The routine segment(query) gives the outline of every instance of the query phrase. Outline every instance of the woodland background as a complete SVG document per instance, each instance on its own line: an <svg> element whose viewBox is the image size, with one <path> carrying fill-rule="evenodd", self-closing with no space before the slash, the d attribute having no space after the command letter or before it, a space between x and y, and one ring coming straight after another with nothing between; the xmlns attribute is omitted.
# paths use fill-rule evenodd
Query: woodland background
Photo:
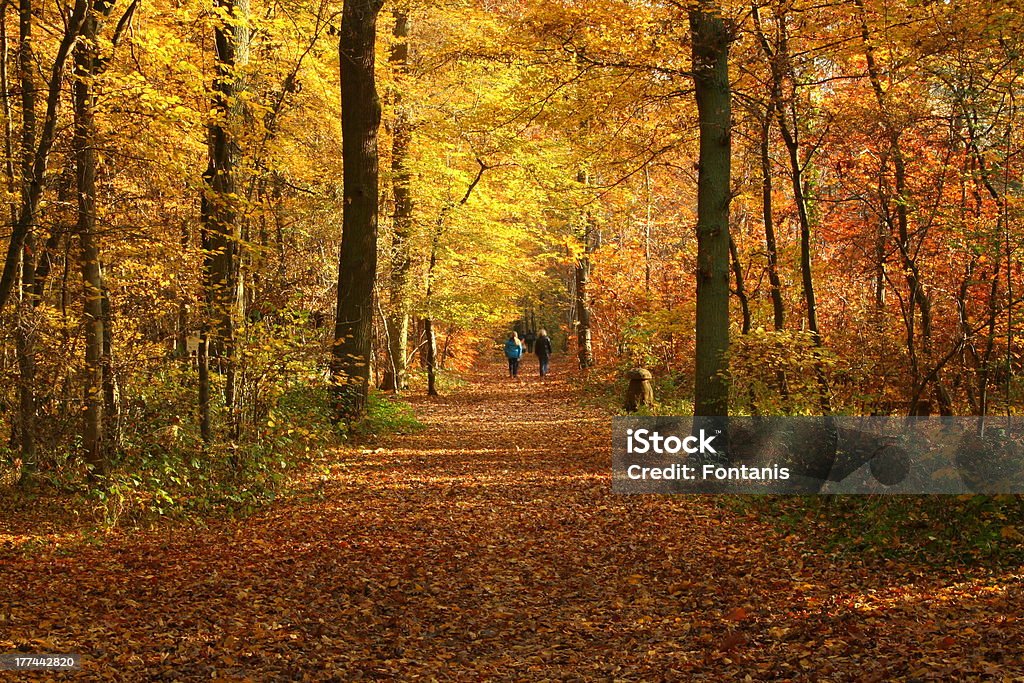
<svg viewBox="0 0 1024 683"><path fill-rule="evenodd" d="M330 398L344 198L339 47L347 55L341 3L246 0L19 2L0 4L0 92L2 99L6 260L0 288L0 478L110 498L141 490L147 508L248 502L271 489L290 465L342 433L399 428L414 421L389 391L442 389L513 326L552 331L558 348L578 359L590 391L615 390L624 370L639 365L654 371L663 411L693 409L697 253L698 117L694 94L693 12L717 21L728 46L731 171L718 185L728 195L729 403L737 413L984 414L1016 412L1021 404L1021 122L1024 16L1017 2L886 0L697 3L543 0L364 3L377 20L375 77L381 108L377 239L357 256L373 292L369 385L369 409L335 427Z"/></svg>

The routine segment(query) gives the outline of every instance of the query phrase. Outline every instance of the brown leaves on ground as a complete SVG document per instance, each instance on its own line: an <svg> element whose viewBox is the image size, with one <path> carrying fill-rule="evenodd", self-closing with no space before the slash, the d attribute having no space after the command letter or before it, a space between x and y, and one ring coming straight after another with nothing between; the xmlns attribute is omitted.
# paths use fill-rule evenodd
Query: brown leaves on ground
<svg viewBox="0 0 1024 683"><path fill-rule="evenodd" d="M594 409L581 408L571 387L559 379L513 383L489 365L453 397L417 402L417 412L430 429L369 448L342 452L328 474L312 475L301 493L247 520L115 535L96 547L81 545L68 552L0 550L0 651L82 652L85 678L100 680L617 680L1024 680L1024 620L1021 576L993 572L960 577L955 571L872 561L839 563L823 554L812 536L781 536L773 525L752 515L738 515L708 497L613 496L610 489L609 419ZM11 533L17 520L3 520L0 532Z"/></svg>

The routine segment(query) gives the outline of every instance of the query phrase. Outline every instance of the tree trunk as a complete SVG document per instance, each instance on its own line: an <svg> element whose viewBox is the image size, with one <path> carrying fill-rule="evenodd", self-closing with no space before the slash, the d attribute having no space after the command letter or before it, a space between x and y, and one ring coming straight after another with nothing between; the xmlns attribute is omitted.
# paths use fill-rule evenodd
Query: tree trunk
<svg viewBox="0 0 1024 683"><path fill-rule="evenodd" d="M873 309L874 323L879 331L883 328L885 320L885 305L886 301L885 290L887 256L886 255L886 237L885 222L879 219L875 239L875 265L873 303Z"/></svg>
<svg viewBox="0 0 1024 683"><path fill-rule="evenodd" d="M589 307L589 284L591 263L588 252L583 254L576 262L575 269L575 304L577 316L577 351L579 367L585 370L593 365L593 358L591 328L591 317ZM590 230L588 226L585 239L589 239Z"/></svg>
<svg viewBox="0 0 1024 683"><path fill-rule="evenodd" d="M19 415L19 447L22 464L22 481L36 469L35 421L36 413L34 344L35 340L34 303L34 268L32 252L34 212L23 224L20 212L14 226L23 226L22 244L18 247L14 246L17 236L12 233L11 246L15 249L8 250L7 262L14 265L16 278L21 283L15 319L16 353L19 367ZM21 164L20 194L21 198L21 211L31 200L31 187L33 178L36 144L36 87L33 75L35 69L33 43L33 9L31 0L19 0L19 28L20 40L18 58L21 95L22 131L20 152Z"/></svg>
<svg viewBox="0 0 1024 683"><path fill-rule="evenodd" d="M13 120L10 99L7 95L0 99L4 120L4 145L5 159L4 164L9 200L8 207L11 226L17 221L18 202L16 198L18 194L18 185L15 168L15 154ZM9 65L10 45L7 30L7 15L8 5L4 4L0 9L0 90L4 93L10 93L8 63ZM15 417L11 422L11 429L9 443L9 449L19 448L20 438L18 431L19 419ZM21 334L15 331L16 340Z"/></svg>
<svg viewBox="0 0 1024 683"><path fill-rule="evenodd" d="M191 364L190 353L188 349L189 329L188 303L189 299L187 294L181 291L178 295L178 326L176 344L176 355L186 367ZM191 238L188 220L182 220L181 224L180 241L181 253L186 254L191 243Z"/></svg>
<svg viewBox="0 0 1024 683"><path fill-rule="evenodd" d="M425 361L427 376L427 395L432 396L439 396L436 387L436 375L437 347L432 315L429 311L424 319L424 329L426 338ZM427 296L428 308L431 301L433 292L433 275L436 264L437 246L436 238L432 247L427 277Z"/></svg>
<svg viewBox="0 0 1024 683"><path fill-rule="evenodd" d="M225 18L216 28L214 37L216 72L213 85L213 119L208 126L208 164L204 177L207 187L201 202L201 240L205 255L203 267L206 313L201 325L201 344L204 348L206 372L200 371L200 392L209 395L209 360L215 357L218 367L226 376L224 395L232 438L237 440L240 430L235 395L235 327L243 312L239 310L244 299L240 290L242 279L239 272L240 248L237 164L240 156L239 136L244 112L239 96L246 86L238 70L247 64L249 51L248 0L215 0L215 8L222 10ZM207 425L203 439L210 439L210 402L200 400L201 422Z"/></svg>
<svg viewBox="0 0 1024 683"><path fill-rule="evenodd" d="M699 119L699 144L696 299L696 352L694 414L700 416L728 416L729 396L726 355L729 341L729 236L731 126L731 96L728 71L728 63L731 34L715 3L705 1L689 12L693 61L693 76Z"/></svg>
<svg viewBox="0 0 1024 683"><path fill-rule="evenodd" d="M80 264L83 280L83 300L85 359L83 430L83 445L85 460L93 474L103 474L106 468L106 448L104 436L104 320L103 301L105 288L102 279L99 240L96 230L96 171L94 103L93 82L97 65L96 41L98 20L94 11L90 11L83 24L81 39L75 44L74 67L75 79L73 91L74 115L74 133L72 143L76 166L76 184L78 200L77 230L80 249Z"/></svg>
<svg viewBox="0 0 1024 683"><path fill-rule="evenodd" d="M389 292L390 310L386 320L388 335L390 366L385 375L384 388L400 391L406 387L407 353L409 326L409 298L410 240L412 236L413 203L410 184L409 151L412 139L412 130L407 109L403 102L402 85L400 81L396 87L394 99L395 118L393 130L392 161L392 178L394 202L393 225L393 242L391 254L391 272ZM410 21L408 11L396 8L393 13L395 22L393 34L396 40L390 56L397 77L407 75L408 67Z"/></svg>
<svg viewBox="0 0 1024 683"><path fill-rule="evenodd" d="M585 216L582 237L583 252L576 260L574 268L575 286L575 309L576 313L577 353L579 366L583 371L594 365L592 343L589 286L591 270L591 262L590 255L594 249L594 225L593 217L589 214ZM577 179L582 183L587 184L588 180L585 173L580 172Z"/></svg>
<svg viewBox="0 0 1024 683"><path fill-rule="evenodd" d="M204 443L209 444L212 439L210 382L209 377L209 338L204 330L200 335L197 351L199 420L200 434Z"/></svg>
<svg viewBox="0 0 1024 683"><path fill-rule="evenodd" d="M978 393L977 413L984 417L989 411L989 385L993 368L993 354L995 350L998 303L1000 295L1000 276L1003 269L1003 257L1001 244L996 244L990 270L980 279L989 281L985 330L986 334L982 354L975 354L976 386L971 388ZM971 162L969 171L976 185L982 187L998 208L995 229L996 234L1003 236L1006 230L1008 205L1005 196L998 190L990 167L987 163L978 139L978 114L969 109L966 100L960 97L958 103L962 112L966 130L965 147ZM1009 303L1007 310L1008 326L1006 343L1011 344L1012 330L1010 323L1012 308L1011 280L1007 279L1006 296ZM973 261L962 288L959 301L966 301L968 284L975 264ZM1008 273L1011 265L1011 250L1007 244L1006 257ZM961 304L961 320L966 322L966 304ZM979 208L974 218L980 214L980 189L977 189ZM1010 377L1010 368L1007 368L1007 377Z"/></svg>
<svg viewBox="0 0 1024 683"><path fill-rule="evenodd" d="M775 331L784 330L784 311L781 282L778 266L778 254L773 211L773 184L771 150L771 123L774 110L774 103L767 105L762 123L760 154L762 181L762 212L765 237L770 293L773 309L773 320Z"/></svg>
<svg viewBox="0 0 1024 683"><path fill-rule="evenodd" d="M13 120L10 97L6 95L0 98L4 120L4 150L5 154L4 165L5 174L9 196L8 209L11 226L17 221L17 214L18 206L16 198L18 194L18 185L15 167L15 154ZM6 2L0 9L0 91L6 94L10 92L10 79L8 67L10 58L10 43L7 31L7 14L8 6Z"/></svg>
<svg viewBox="0 0 1024 683"><path fill-rule="evenodd" d="M644 165L644 172L646 203L646 214L644 228L644 260L645 268L644 272L645 292L645 300L650 304L651 296L652 268L651 254L653 223L654 201L650 168L650 164ZM535 324L531 329L535 329Z"/></svg>
<svg viewBox="0 0 1024 683"><path fill-rule="evenodd" d="M108 448L118 448L121 442L120 415L118 396L118 385L113 362L113 320L109 292L101 270L101 307L103 319L102 370L102 376L105 424L104 429L104 435L107 440Z"/></svg>
<svg viewBox="0 0 1024 683"><path fill-rule="evenodd" d="M353 423L365 414L369 385L370 358L372 342L373 301L377 259L377 217L379 205L377 134L381 116L374 71L376 19L383 0L344 0L339 45L341 79L344 205L343 212L343 230L339 259L336 321L332 365L334 413L337 422Z"/></svg>
<svg viewBox="0 0 1024 683"><path fill-rule="evenodd" d="M734 240L730 236L729 247L735 288L734 292L741 305L742 323L741 333L745 335L749 333L751 328L751 314L749 304L749 299L745 287L742 266L740 262L737 248Z"/></svg>
<svg viewBox="0 0 1024 683"><path fill-rule="evenodd" d="M485 173L490 167L478 158L478 172L467 188L465 193L458 203L448 203L442 210L437 219L431 244L431 249L426 278L426 314L423 320L424 324L426 351L424 355L424 363L428 377L428 395L433 396L438 395L435 383L435 376L437 364L437 348L432 311L434 280L439 248L444 231L446 219L453 210L466 204Z"/></svg>

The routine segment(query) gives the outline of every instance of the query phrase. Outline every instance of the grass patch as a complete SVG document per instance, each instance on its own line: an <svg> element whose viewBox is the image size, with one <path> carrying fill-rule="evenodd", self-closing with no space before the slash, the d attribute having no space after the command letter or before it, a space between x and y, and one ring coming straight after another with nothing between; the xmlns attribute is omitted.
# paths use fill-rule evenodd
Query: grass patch
<svg viewBox="0 0 1024 683"><path fill-rule="evenodd" d="M374 438L387 434L409 434L417 432L426 427L417 419L411 406L393 397L378 391L373 391L369 394L367 409L367 416L352 428L352 435L361 438Z"/></svg>
<svg viewBox="0 0 1024 683"><path fill-rule="evenodd" d="M940 565L976 566L998 564L1020 565L1024 560L1024 497L1011 495L990 496L978 494L957 496L841 496L796 496L730 497L722 503L736 510L754 511L759 517L771 519L784 537L793 534L819 540L823 552L842 558L876 558L903 561L928 562Z"/></svg>

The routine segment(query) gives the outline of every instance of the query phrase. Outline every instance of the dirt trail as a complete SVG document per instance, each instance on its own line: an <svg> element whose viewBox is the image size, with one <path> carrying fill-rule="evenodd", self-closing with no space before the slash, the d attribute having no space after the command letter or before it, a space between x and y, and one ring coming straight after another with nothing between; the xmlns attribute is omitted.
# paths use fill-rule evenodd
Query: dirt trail
<svg viewBox="0 0 1024 683"><path fill-rule="evenodd" d="M0 555L0 649L83 653L87 664L77 678L131 680L687 680L700 679L889 680L897 678L1023 676L1021 577L960 583L910 568L827 561L812 538L781 537L773 526L710 498L615 496L610 491L609 417L582 406L557 360L554 379L541 384L532 358L526 362L523 384L509 381L498 364L485 364L448 398L414 400L426 430L339 455L339 465L296 495L247 520L218 523L205 529L129 533L66 555Z"/></svg>

